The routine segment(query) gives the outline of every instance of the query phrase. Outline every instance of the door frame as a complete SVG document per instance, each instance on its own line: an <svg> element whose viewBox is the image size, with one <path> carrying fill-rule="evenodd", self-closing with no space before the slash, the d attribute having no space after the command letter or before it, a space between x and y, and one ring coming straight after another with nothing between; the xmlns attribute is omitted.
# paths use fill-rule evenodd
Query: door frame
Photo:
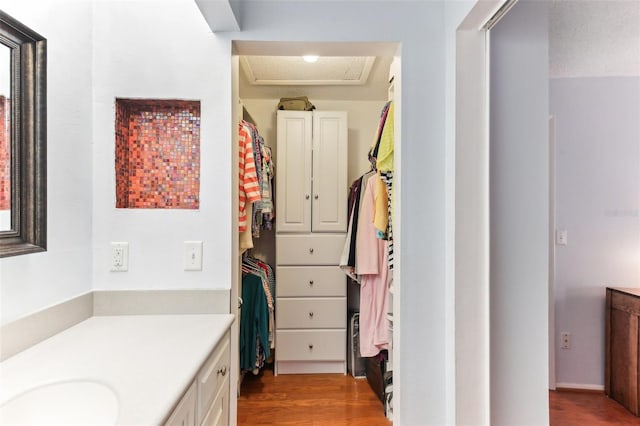
<svg viewBox="0 0 640 426"><path fill-rule="evenodd" d="M490 424L490 274L489 182L490 30L509 10L516 2L511 0L478 0L456 30L456 92L455 143L455 247L454 251L455 299L455 415L457 424Z"/></svg>
<svg viewBox="0 0 640 426"><path fill-rule="evenodd" d="M231 341L230 408L229 417L231 426L237 425L237 399L232 395L239 395L239 336L238 305L241 281L241 257L237 235L238 223L237 213L238 209L238 124L242 118L242 109L239 86L240 55L267 55L280 56L303 55L313 45L315 52L320 56L385 56L394 58L392 67L395 116L394 137L395 142L394 153L394 168L398 169L401 162L402 151L401 147L402 107L401 95L402 85L401 45L397 42L372 42L368 41L332 42L310 42L298 43L290 41L281 41L241 40L233 39L231 49L231 79L232 85L231 96L232 114L231 118L232 134L231 165L231 226L232 231L231 246L231 276L230 311L236 318L231 327ZM400 370L401 326L400 315L394 315L393 322L392 360L394 373L393 392L394 420L400 423L399 415L402 403L402 387ZM400 313L402 260L400 255L401 249L401 223L398 219L394 225L394 241L395 251L393 277L393 312ZM394 173L394 217L400 218L402 209L401 173Z"/></svg>

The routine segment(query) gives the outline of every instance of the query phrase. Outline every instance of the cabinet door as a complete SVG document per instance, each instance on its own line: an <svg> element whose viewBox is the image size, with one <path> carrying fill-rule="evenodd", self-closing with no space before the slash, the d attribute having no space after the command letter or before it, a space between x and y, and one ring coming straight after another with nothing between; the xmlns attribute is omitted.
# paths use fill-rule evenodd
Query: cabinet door
<svg viewBox="0 0 640 426"><path fill-rule="evenodd" d="M312 162L311 158L312 120L311 112L297 111L277 111L277 158L276 165L276 224L278 232L311 232L311 170Z"/></svg>
<svg viewBox="0 0 640 426"><path fill-rule="evenodd" d="M347 112L319 111L313 111L313 187L312 228L313 232L345 232L347 228L347 200L348 196L347 167L347 143L348 139Z"/></svg>
<svg viewBox="0 0 640 426"><path fill-rule="evenodd" d="M196 386L194 382L190 387L174 410L165 424L165 426L196 426Z"/></svg>

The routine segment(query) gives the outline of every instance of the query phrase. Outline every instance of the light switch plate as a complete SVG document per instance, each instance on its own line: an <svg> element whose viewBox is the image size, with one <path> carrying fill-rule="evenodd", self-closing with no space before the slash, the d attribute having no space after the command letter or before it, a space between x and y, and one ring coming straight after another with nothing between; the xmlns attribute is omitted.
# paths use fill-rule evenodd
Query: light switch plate
<svg viewBox="0 0 640 426"><path fill-rule="evenodd" d="M202 241L184 241L184 271L197 271L202 270L202 265L203 245Z"/></svg>

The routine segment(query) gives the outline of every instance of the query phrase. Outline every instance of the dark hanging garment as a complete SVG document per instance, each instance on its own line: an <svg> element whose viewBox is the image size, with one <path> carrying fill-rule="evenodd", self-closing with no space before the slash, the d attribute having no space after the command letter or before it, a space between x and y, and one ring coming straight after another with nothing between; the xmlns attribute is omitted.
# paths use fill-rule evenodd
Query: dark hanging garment
<svg viewBox="0 0 640 426"><path fill-rule="evenodd" d="M240 328L240 368L243 370L252 370L256 368L256 362L258 358L258 344L260 344L264 353L264 358L268 359L270 357L269 332L269 314L267 300L260 277L252 274L246 274L242 279L242 297L243 301Z"/></svg>

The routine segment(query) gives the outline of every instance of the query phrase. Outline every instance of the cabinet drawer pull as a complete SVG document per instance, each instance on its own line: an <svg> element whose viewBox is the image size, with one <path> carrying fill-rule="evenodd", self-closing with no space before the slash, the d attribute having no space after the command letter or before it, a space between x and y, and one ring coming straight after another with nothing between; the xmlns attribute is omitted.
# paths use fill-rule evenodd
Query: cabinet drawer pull
<svg viewBox="0 0 640 426"><path fill-rule="evenodd" d="M313 318L314 314L313 311L310 311L309 313L309 317L312 318Z"/></svg>
<svg viewBox="0 0 640 426"><path fill-rule="evenodd" d="M310 199L310 195L308 194L306 194L305 197L305 199L308 199L306 200Z"/></svg>
<svg viewBox="0 0 640 426"><path fill-rule="evenodd" d="M227 367L225 366L221 366L217 371L217 373L223 376L225 376L227 372Z"/></svg>
<svg viewBox="0 0 640 426"><path fill-rule="evenodd" d="M318 200L319 196L318 194L315 194L314 198L317 200Z"/></svg>
<svg viewBox="0 0 640 426"><path fill-rule="evenodd" d="M309 285L312 286L313 286L314 282L313 280L309 280Z"/></svg>
<svg viewBox="0 0 640 426"><path fill-rule="evenodd" d="M314 253L314 249L313 248L309 248L309 253L312 254Z"/></svg>
<svg viewBox="0 0 640 426"><path fill-rule="evenodd" d="M309 344L308 346L310 351L311 350L313 349L313 344Z"/></svg>

